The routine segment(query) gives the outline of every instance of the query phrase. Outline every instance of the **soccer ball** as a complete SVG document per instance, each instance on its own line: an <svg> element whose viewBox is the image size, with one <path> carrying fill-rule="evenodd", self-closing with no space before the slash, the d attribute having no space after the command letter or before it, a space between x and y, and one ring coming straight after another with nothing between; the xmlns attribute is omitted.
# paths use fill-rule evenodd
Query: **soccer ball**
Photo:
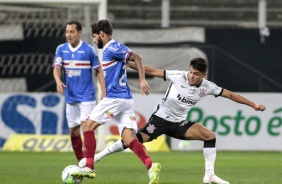
<svg viewBox="0 0 282 184"><path fill-rule="evenodd" d="M82 181L83 177L74 177L70 175L74 172L77 172L81 170L77 165L70 165L66 167L62 172L62 179L65 184L80 184Z"/></svg>

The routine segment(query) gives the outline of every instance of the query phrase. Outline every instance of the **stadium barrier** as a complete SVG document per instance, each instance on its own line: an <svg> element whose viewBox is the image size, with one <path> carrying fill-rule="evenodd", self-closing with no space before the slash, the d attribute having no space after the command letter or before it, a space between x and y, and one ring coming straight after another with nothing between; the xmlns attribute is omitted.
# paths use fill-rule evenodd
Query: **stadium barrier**
<svg viewBox="0 0 282 184"><path fill-rule="evenodd" d="M230 100L219 97L215 99L213 96L207 97L198 103L191 109L187 115L187 119L196 121L201 123L217 134L217 149L222 150L260 150L281 151L282 149L280 144L282 136L282 108L281 104L282 94L278 93L239 93L257 103L263 103L267 109L263 112L256 111L250 107L235 103ZM0 123L0 147L2 148L9 139L13 140L12 136L18 136L18 134L30 134L41 136L36 140L43 140L45 136L50 136L55 142L55 137L62 139L62 136L67 136L68 130L65 114L65 101L64 97L56 93L6 93L0 95L1 116ZM157 104L161 101L163 94L151 94L148 96L144 96L134 93L136 119L139 128L146 123ZM181 141L172 139L168 142L171 150L201 150L203 145L200 141ZM115 136L119 137L116 125L112 121L104 125L105 129L105 141L107 141L107 136ZM161 138L162 140L151 147L159 150L167 150L165 139ZM14 145L18 141L12 141L10 144ZM22 137L18 140L25 140ZM111 139L111 142L116 139Z"/></svg>

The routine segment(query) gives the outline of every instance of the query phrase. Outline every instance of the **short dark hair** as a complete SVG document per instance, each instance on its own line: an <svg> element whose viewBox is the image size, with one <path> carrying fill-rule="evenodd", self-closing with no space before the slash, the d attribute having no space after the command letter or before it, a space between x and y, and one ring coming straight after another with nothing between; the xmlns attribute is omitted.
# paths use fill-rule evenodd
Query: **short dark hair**
<svg viewBox="0 0 282 184"><path fill-rule="evenodd" d="M105 34L109 35L112 35L113 31L113 29L112 25L109 21L108 19L102 19L104 20L99 20L99 21L91 25L92 30L92 34L98 34L101 32L99 31L103 31Z"/></svg>
<svg viewBox="0 0 282 184"><path fill-rule="evenodd" d="M82 31L82 26L80 22L78 21L73 20L68 22L67 21L66 27L67 25L71 25L75 24L76 26L76 30L79 31L77 32Z"/></svg>
<svg viewBox="0 0 282 184"><path fill-rule="evenodd" d="M205 59L201 58L195 58L191 60L190 63L190 67L194 67L193 68L198 70L199 71L203 73L206 73L207 72L208 64L208 63Z"/></svg>

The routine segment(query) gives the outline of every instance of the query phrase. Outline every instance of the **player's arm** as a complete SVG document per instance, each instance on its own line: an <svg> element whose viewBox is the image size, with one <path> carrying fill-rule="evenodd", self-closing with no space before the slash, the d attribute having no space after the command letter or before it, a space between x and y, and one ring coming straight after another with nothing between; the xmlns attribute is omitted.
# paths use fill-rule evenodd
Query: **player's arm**
<svg viewBox="0 0 282 184"><path fill-rule="evenodd" d="M152 76L158 77L160 78L164 78L164 70L158 69L148 66L144 65L144 69L146 74ZM136 70L137 70L136 68L136 64L132 62L128 62L128 66L133 69Z"/></svg>
<svg viewBox="0 0 282 184"><path fill-rule="evenodd" d="M226 98L228 98L238 103L244 104L249 106L253 108L254 110L259 111L263 111L265 110L265 106L262 104L257 104L238 94L225 89L223 89L223 91L221 95L222 96Z"/></svg>
<svg viewBox="0 0 282 184"><path fill-rule="evenodd" d="M100 85L101 90L101 94L100 99L102 99L106 96L106 92L105 85L104 75L103 71L101 67L99 67L96 71L98 80Z"/></svg>
<svg viewBox="0 0 282 184"><path fill-rule="evenodd" d="M132 53L128 59L130 61L134 61L134 62L136 66L136 70L138 71L140 83L141 89L141 93L143 94L144 92L147 96L148 95L150 91L150 87L145 79L145 75L144 68L142 61L142 58L138 55L134 53Z"/></svg>
<svg viewBox="0 0 282 184"><path fill-rule="evenodd" d="M64 94L64 88L67 86L62 82L61 77L61 66L55 65L57 66L54 66L53 72L54 80L55 78L57 92L61 94Z"/></svg>

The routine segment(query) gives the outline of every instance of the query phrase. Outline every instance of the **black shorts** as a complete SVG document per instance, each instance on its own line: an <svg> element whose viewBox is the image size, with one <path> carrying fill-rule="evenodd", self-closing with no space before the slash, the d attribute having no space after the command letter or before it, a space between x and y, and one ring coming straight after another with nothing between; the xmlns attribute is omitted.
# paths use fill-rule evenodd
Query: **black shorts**
<svg viewBox="0 0 282 184"><path fill-rule="evenodd" d="M158 137L163 134L164 134L171 137L183 140L186 140L184 136L185 133L195 122L190 121L186 120L179 122L174 122L168 121L155 115L152 115L149 120L143 127L138 130L138 132L141 132L150 136L150 141L157 138Z"/></svg>

